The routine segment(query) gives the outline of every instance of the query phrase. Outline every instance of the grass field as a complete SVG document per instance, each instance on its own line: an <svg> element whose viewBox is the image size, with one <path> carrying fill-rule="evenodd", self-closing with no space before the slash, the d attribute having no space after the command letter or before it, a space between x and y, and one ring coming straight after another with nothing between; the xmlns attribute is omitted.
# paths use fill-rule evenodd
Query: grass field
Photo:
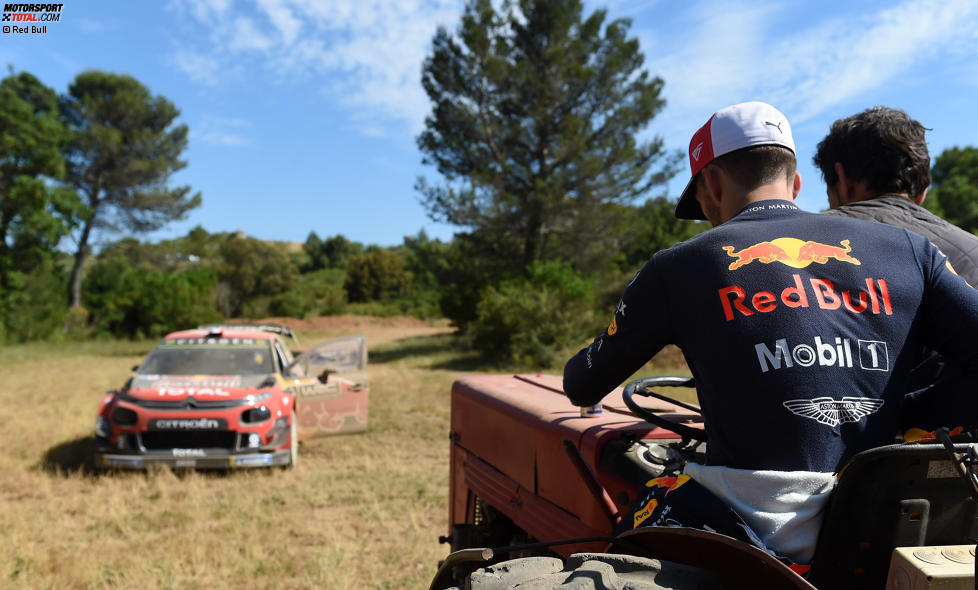
<svg viewBox="0 0 978 590"><path fill-rule="evenodd" d="M363 320L300 334L305 344L346 333L366 333L370 349L371 407L366 434L311 439L302 443L298 469L216 473L156 471L94 475L89 462L95 413L103 392L119 386L155 342L103 342L56 345L42 344L0 347L0 402L8 413L0 439L0 588L370 588L374 589L425 588L448 549L436 539L447 532L449 397L451 382L463 373L498 372L461 348L445 327L404 326ZM656 373L682 361L672 352Z"/></svg>

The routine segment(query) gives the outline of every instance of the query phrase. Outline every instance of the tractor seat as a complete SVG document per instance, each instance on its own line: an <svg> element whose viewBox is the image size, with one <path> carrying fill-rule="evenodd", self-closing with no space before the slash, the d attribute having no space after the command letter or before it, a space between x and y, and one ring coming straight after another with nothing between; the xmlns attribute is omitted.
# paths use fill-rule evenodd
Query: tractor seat
<svg viewBox="0 0 978 590"><path fill-rule="evenodd" d="M978 514L975 503L948 452L941 444L897 444L866 450L853 457L840 473L837 485L829 501L818 539L809 579L817 588L884 588L892 552L895 547L974 544L978 538ZM954 444L956 452L964 452L977 444Z"/></svg>

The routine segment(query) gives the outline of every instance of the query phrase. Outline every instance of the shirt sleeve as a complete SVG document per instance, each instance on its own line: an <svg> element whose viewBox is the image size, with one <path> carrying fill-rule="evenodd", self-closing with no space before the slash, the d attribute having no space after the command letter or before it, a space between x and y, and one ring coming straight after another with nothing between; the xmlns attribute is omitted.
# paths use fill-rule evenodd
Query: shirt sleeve
<svg viewBox="0 0 978 590"><path fill-rule="evenodd" d="M667 294L657 270L656 258L652 258L630 281L617 305L609 327L586 348L581 350L567 362L564 369L563 386L566 394L575 405L584 406L595 404L642 366L664 346L672 341L672 332L669 321L670 313Z"/></svg>
<svg viewBox="0 0 978 590"><path fill-rule="evenodd" d="M963 278L955 274L938 248L928 242L917 249L925 279L925 288L918 317L923 343L941 353L952 365L950 376L906 398L903 411L902 428L918 427L930 430L942 426L952 427L978 424L978 319L978 290L971 288Z"/></svg>

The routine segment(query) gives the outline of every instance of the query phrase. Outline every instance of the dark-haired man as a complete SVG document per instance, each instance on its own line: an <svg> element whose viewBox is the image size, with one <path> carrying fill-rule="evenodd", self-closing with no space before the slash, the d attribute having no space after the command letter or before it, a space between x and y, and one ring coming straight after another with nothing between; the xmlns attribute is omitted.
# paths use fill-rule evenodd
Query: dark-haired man
<svg viewBox="0 0 978 590"><path fill-rule="evenodd" d="M923 125L901 110L879 105L833 123L828 134L818 145L813 161L820 170L826 183L830 213L875 221L906 228L928 238L946 254L955 270L974 286L978 286L978 237L942 219L921 206L931 183L929 155Z"/></svg>
<svg viewBox="0 0 978 590"><path fill-rule="evenodd" d="M830 209L827 213L869 220L905 228L928 238L947 256L955 272L964 277L971 286L978 286L978 237L933 214L922 206L931 182L930 161L925 135L926 128L902 110L881 106L876 106L833 123L828 134L818 145L813 161L820 170L825 181ZM942 358L931 351L923 351L908 384L909 390L919 390L948 375L949 370ZM926 417L931 412L917 410L916 396L930 394L923 392L909 398L903 430L916 425L910 418ZM956 420L967 418L967 412L953 406L945 406L945 415Z"/></svg>
<svg viewBox="0 0 978 590"><path fill-rule="evenodd" d="M893 442L912 359L903 351L922 342L939 349L968 370L935 390L935 398L973 395L978 363L978 293L947 268L945 256L926 239L900 228L843 217L805 213L792 204L801 187L790 128L785 116L769 105L751 101L719 110L694 135L688 149L692 176L677 205L676 217L708 219L715 228L655 255L627 285L608 329L566 363L563 388L575 405L593 405L642 366L666 344L678 344L694 377L709 439L706 465L688 464L680 477L650 484L625 526L666 525L708 528L763 546L796 563L810 562L825 503L834 484L834 474L858 451Z"/></svg>

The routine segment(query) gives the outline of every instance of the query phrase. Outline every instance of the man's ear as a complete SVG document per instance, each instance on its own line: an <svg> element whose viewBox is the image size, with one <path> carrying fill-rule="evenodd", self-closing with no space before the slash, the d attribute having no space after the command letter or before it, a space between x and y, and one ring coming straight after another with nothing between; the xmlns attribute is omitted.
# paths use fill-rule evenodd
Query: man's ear
<svg viewBox="0 0 978 590"><path fill-rule="evenodd" d="M847 175L844 167L841 162L835 162L834 169L838 177L838 181L835 187L834 187L838 195L840 205L844 205L850 203L853 195L851 181Z"/></svg>
<svg viewBox="0 0 978 590"><path fill-rule="evenodd" d="M723 181L720 170L715 166L708 165L701 170L706 190L707 196L718 208L723 200Z"/></svg>
<svg viewBox="0 0 978 590"><path fill-rule="evenodd" d="M802 180L800 172L796 171L794 175L792 186L792 200L796 199L796 198L800 191L802 184Z"/></svg>

